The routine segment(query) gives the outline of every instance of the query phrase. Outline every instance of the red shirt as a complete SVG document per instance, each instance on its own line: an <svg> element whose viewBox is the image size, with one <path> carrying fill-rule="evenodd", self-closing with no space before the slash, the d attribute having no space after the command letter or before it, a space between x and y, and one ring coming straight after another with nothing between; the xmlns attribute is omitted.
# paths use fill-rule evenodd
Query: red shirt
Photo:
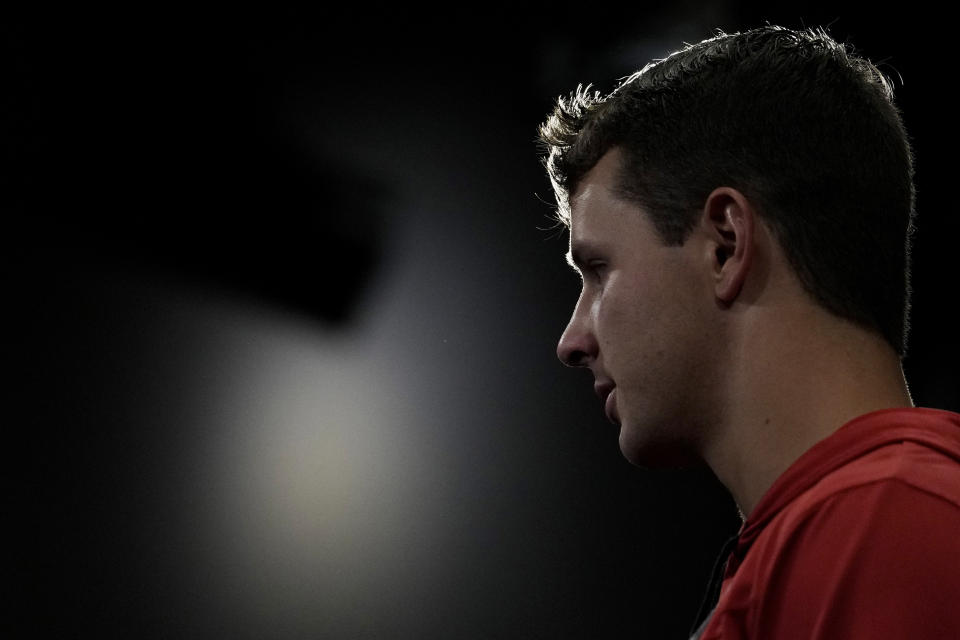
<svg viewBox="0 0 960 640"><path fill-rule="evenodd" d="M879 410L854 419L807 451L776 480L744 523L735 549L729 556L717 605L703 633L701 640L960 639L960 414L921 408Z"/></svg>

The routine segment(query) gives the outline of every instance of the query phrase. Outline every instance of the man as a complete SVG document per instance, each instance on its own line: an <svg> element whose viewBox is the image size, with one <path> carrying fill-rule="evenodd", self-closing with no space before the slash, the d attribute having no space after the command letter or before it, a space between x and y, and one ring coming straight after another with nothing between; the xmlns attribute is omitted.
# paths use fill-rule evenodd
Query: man
<svg viewBox="0 0 960 640"><path fill-rule="evenodd" d="M820 30L796 31L772 26L737 34L721 34L646 66L605 97L582 88L560 103L540 130L561 219L570 229L569 260L584 278L581 294L557 351L567 365L591 368L607 417L620 426L619 447L630 462L652 468L706 463L731 492L746 519L718 575L693 633L696 638L960 638L960 414L914 407L902 371L909 305L909 248L914 198L911 150L887 79L872 65Z"/></svg>

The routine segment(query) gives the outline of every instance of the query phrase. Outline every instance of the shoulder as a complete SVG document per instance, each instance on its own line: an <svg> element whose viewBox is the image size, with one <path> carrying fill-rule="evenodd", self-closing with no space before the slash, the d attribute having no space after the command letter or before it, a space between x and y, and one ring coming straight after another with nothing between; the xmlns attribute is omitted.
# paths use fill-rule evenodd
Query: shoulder
<svg viewBox="0 0 960 640"><path fill-rule="evenodd" d="M903 441L878 448L828 473L782 510L771 522L760 537L767 538L773 532L787 533L793 531L811 534L818 532L818 526L843 523L856 524L867 532L877 529L876 533L889 531L892 524L899 522L916 526L922 523L920 517L926 513L949 517L960 517L960 464L956 459L916 442ZM926 507L920 512L915 511L918 506Z"/></svg>
<svg viewBox="0 0 960 640"><path fill-rule="evenodd" d="M913 442L902 442L880 448L826 475L773 519L755 541L734 578L744 597L749 591L750 612L743 612L762 637L851 638L868 637L960 637L960 615L954 601L960 586L960 464L948 456Z"/></svg>

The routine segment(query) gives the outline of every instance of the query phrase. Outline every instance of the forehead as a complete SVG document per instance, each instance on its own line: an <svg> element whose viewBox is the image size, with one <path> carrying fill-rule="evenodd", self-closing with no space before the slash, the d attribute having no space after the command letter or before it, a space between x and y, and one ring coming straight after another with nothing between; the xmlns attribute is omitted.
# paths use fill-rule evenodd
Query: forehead
<svg viewBox="0 0 960 640"><path fill-rule="evenodd" d="M636 232L635 227L642 226L645 218L635 203L628 201L617 195L621 167L619 150L613 149L606 153L580 181L570 199L570 239L571 251L575 256L577 247L616 240L623 233Z"/></svg>
<svg viewBox="0 0 960 640"><path fill-rule="evenodd" d="M625 208L635 209L636 205L628 202L617 195L621 169L621 152L616 147L604 154L592 168L583 176L569 200L571 240L588 232L592 226L604 219L621 214Z"/></svg>
<svg viewBox="0 0 960 640"><path fill-rule="evenodd" d="M648 213L636 202L620 194L621 174L620 151L615 148L605 154L589 172L583 177L569 201L570 208L569 248L566 259L578 271L591 257L604 260L615 259L620 263L653 260L655 256L668 257L664 254L670 247L662 242Z"/></svg>

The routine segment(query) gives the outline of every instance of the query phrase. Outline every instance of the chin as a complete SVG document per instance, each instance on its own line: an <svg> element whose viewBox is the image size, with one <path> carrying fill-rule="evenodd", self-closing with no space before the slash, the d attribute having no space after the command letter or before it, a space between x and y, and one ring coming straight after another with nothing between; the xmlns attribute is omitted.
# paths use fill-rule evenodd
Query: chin
<svg viewBox="0 0 960 640"><path fill-rule="evenodd" d="M634 430L621 426L619 443L621 452L628 462L642 468L652 470L675 470L701 467L704 463L701 457L695 454L690 447L679 441L663 439L645 438Z"/></svg>

